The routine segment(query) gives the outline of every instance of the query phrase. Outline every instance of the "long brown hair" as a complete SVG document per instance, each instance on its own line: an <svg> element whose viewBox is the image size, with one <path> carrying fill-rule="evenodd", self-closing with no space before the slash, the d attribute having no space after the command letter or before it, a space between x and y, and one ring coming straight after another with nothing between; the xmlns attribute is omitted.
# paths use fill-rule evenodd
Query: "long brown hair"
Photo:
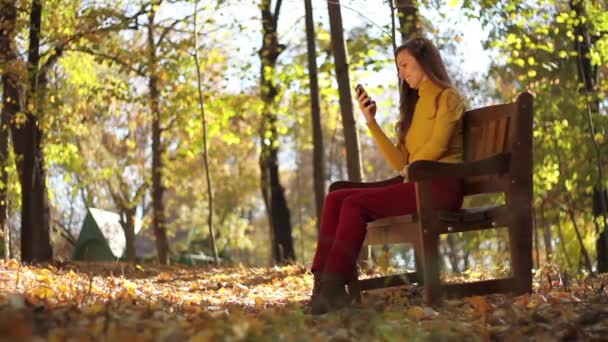
<svg viewBox="0 0 608 342"><path fill-rule="evenodd" d="M430 40L418 37L410 40L398 47L395 51L395 60L399 53L406 50L412 55L432 82L444 88L452 87L452 84L447 73L444 63L438 50ZM407 83L400 79L399 81L400 97L400 117L395 127L400 143L404 143L407 132L411 124L416 104L418 100L418 90L410 87Z"/></svg>

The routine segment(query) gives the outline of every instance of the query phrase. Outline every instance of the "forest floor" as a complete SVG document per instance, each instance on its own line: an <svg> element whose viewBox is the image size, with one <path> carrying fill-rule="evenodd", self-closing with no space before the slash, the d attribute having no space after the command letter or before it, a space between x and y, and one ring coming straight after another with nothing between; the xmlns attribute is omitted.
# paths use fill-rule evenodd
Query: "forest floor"
<svg viewBox="0 0 608 342"><path fill-rule="evenodd" d="M308 300L312 285L312 276L301 266L265 268L138 265L119 263L69 263L36 267L22 265L13 260L0 263L0 341L48 340L53 341L75 340L140 341L211 341L226 340L275 341L323 341L366 340L475 341L498 340L520 341L589 340L606 341L608 337L608 275L568 280L551 267L540 270L535 277L535 293L521 296L499 295L480 296L446 301L439 307L423 306L420 287L406 286L363 293L362 303L330 314L315 317L309 314ZM482 278L488 276L477 271L475 277Z"/></svg>

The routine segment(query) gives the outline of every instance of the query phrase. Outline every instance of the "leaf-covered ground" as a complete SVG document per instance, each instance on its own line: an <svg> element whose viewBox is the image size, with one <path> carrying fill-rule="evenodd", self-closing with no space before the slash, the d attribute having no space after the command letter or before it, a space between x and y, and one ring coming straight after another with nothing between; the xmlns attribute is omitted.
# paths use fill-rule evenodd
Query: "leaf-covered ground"
<svg viewBox="0 0 608 342"><path fill-rule="evenodd" d="M318 317L309 315L307 302L312 285L312 277L301 265L279 268L144 266L117 263L97 264L68 264L40 267L24 266L14 261L0 262L0 341L42 340L59 341L69 340L150 341L284 340L288 341L363 340L425 340L434 341L535 340L542 341L565 340L608 340L608 275L575 281L563 279L555 272L546 270L537 274L534 294L522 296L495 295L446 301L442 307L426 307L421 302L421 288L409 286L369 292L363 295L362 303L334 313Z"/></svg>

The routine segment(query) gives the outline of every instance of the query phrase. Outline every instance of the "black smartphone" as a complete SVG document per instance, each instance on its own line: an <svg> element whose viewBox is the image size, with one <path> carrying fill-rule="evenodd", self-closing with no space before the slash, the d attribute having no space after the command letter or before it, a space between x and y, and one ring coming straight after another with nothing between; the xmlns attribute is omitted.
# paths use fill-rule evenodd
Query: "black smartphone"
<svg viewBox="0 0 608 342"><path fill-rule="evenodd" d="M360 95L364 90L363 86L361 84L357 84L355 87L355 89L357 96L361 96ZM371 104L375 103L375 102L368 98L368 100L362 105L365 107L369 106Z"/></svg>
<svg viewBox="0 0 608 342"><path fill-rule="evenodd" d="M364 90L362 85L361 84L357 84L355 87L355 90L358 97L363 91Z"/></svg>

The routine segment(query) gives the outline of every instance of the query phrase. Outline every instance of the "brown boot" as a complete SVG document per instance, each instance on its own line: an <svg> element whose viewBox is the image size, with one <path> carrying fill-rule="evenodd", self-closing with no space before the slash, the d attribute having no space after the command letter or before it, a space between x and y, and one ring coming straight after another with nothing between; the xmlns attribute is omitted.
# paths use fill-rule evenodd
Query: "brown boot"
<svg viewBox="0 0 608 342"><path fill-rule="evenodd" d="M342 276L330 273L321 273L321 285L319 294L313 297L311 304L312 308L311 311L313 315L317 315L322 314L340 309L349 305L350 300L345 290L346 281Z"/></svg>
<svg viewBox="0 0 608 342"><path fill-rule="evenodd" d="M318 297L321 290L321 273L318 271L310 271L313 275L314 281L313 287L311 295L311 303L315 301L317 297Z"/></svg>
<svg viewBox="0 0 608 342"><path fill-rule="evenodd" d="M355 267L352 274L350 279L348 280L347 287L349 298L351 302L361 303L361 286L358 279L358 271L356 267Z"/></svg>

